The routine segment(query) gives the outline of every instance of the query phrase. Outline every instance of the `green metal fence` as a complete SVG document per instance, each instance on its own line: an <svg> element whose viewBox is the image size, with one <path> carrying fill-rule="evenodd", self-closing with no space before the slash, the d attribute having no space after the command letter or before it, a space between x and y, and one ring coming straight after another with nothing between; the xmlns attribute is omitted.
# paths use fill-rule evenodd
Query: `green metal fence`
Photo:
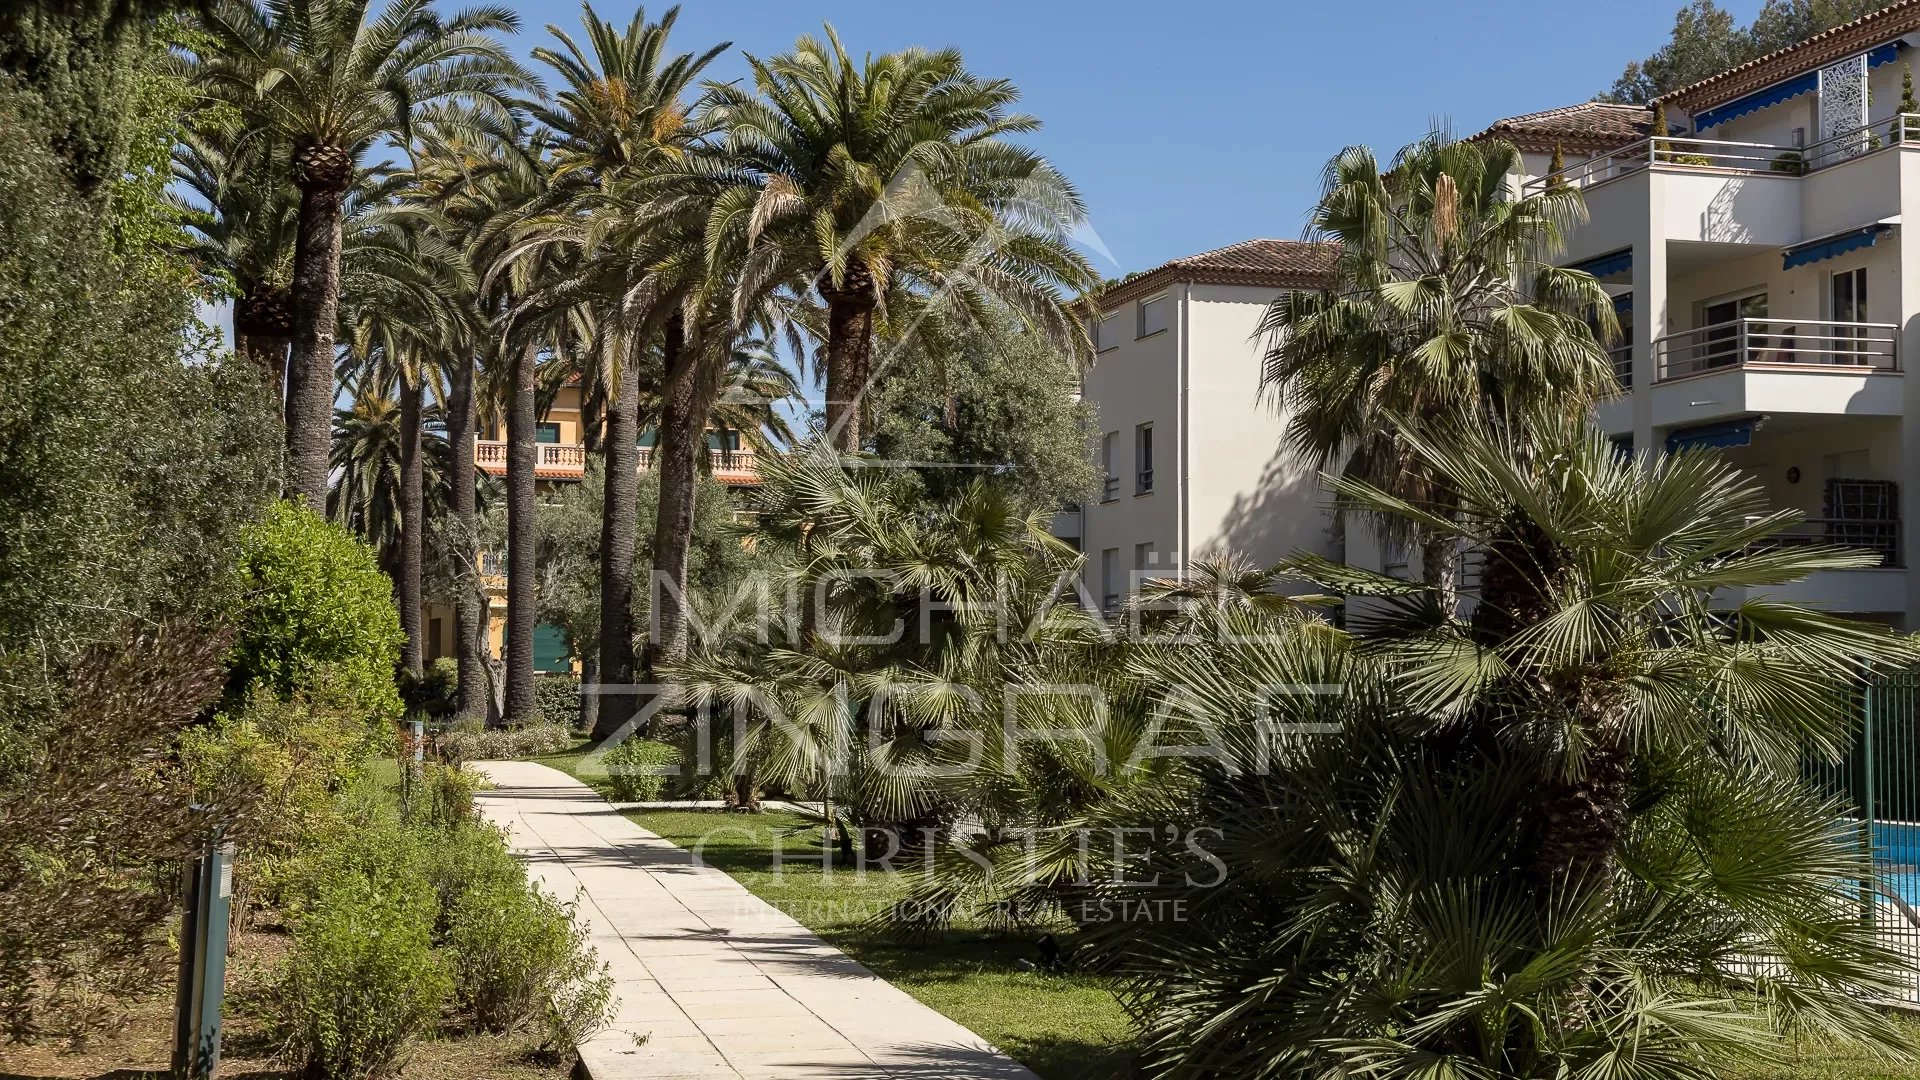
<svg viewBox="0 0 1920 1080"><path fill-rule="evenodd" d="M1913 978L1906 996L1920 1003L1920 671L1905 671L1877 676L1848 702L1856 718L1854 737L1845 762L1811 765L1809 779L1850 803L1861 842L1873 852L1873 878L1860 884L1859 894L1863 915L1870 919L1882 943L1904 955Z"/></svg>

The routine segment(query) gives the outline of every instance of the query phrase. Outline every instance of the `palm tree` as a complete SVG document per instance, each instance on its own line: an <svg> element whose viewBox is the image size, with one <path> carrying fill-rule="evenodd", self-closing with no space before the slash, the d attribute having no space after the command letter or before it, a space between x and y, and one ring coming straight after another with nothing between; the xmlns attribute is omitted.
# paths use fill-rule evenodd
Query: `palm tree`
<svg viewBox="0 0 1920 1080"><path fill-rule="evenodd" d="M658 23L648 23L644 8L638 8L624 31L600 19L589 5L582 5L588 50L558 27L548 26L561 48L535 48L533 56L557 71L563 84L550 105L535 106L533 116L550 132L555 197L566 200L562 215L592 209L599 190L665 168L680 169L704 134L690 122L686 96L708 64L731 44L726 42L699 54L668 55L667 48L679 8L670 8ZM677 298L671 287L661 296L635 295L632 282L620 281L620 291L604 300L611 316L598 319L596 375L610 391L604 431L605 482L601 550L601 602L595 678L623 688L634 683L633 560L637 516L641 383L637 360L655 323L661 323L668 355L678 354L680 331L666 312ZM625 725L635 710L635 697L624 690L602 697L596 714L595 733L607 734Z"/></svg>
<svg viewBox="0 0 1920 1080"><path fill-rule="evenodd" d="M979 480L953 500L929 505L891 485L874 470L847 468L829 447L769 460L759 498L755 547L790 559L794 586L806 594L837 580L813 629L784 627L795 640L781 648L733 648L731 642L708 642L684 661L661 665L694 705L725 707L745 722L745 739L733 744L736 804L751 805L754 777L770 778L790 789L823 791L843 808L843 846L856 828L875 840L910 823L933 823L950 804L936 785L940 752L952 745L926 735L935 728L979 734L1000 730L1005 687L1033 685L1032 673L1045 669L1065 683L1075 677L1050 662L1095 639L1092 624L1076 607L1055 603L1058 583L1077 564L1077 555L1048 533L1049 513L1020 514L1003 491ZM1004 740L988 735L978 744L998 756ZM961 767L946 773L970 783L982 774ZM1032 639L1012 640L1007 624L1032 633ZM1033 642L1062 645L1058 654L1034 647ZM743 634L775 633L779 628L747 627Z"/></svg>
<svg viewBox="0 0 1920 1080"><path fill-rule="evenodd" d="M439 359L446 355L445 344L462 336L462 312L447 300L470 293L474 283L457 251L444 245L427 229L437 229L443 222L418 206L393 207L381 200L370 213L350 217L354 232L347 242L355 288L350 291L351 345L341 367L366 367L362 385L393 386L400 397L400 551L394 574L405 642L401 667L417 678L425 671L424 582L427 523L422 438L426 386L439 380ZM443 389L435 396L447 400Z"/></svg>
<svg viewBox="0 0 1920 1080"><path fill-rule="evenodd" d="M1349 147L1329 162L1310 237L1333 246L1334 276L1324 289L1284 293L1271 304L1260 326L1269 343L1261 385L1288 416L1286 440L1324 468L1338 460L1347 476L1390 489L1446 516L1450 495L1422 470L1403 436L1468 416L1490 425L1541 402L1554 401L1571 414L1583 413L1612 376L1601 344L1616 332L1610 299L1591 275L1551 265L1565 229L1585 216L1580 193L1567 186L1521 197L1507 186L1520 152L1500 141L1455 142L1438 133L1403 150L1384 173L1365 147ZM1381 523L1394 541L1421 536L1424 580L1450 591L1457 560L1452 543L1394 518ZM1387 415L1407 418L1410 430L1380 422Z"/></svg>
<svg viewBox="0 0 1920 1080"><path fill-rule="evenodd" d="M489 371L500 371L498 322L506 308L501 289L475 287L446 297L462 316L440 348L447 381L446 422L448 442L456 448L450 466L449 561L453 572L456 654L459 669L457 718L470 724L494 717L493 671L488 655L487 599L480 578L482 527L477 505L477 471L473 457L473 442L482 395L480 368L483 359ZM426 130L423 151L414 157L411 192L441 219L467 273L490 267L498 255L498 241L535 189L534 157L511 143L474 138L457 127L448 132Z"/></svg>
<svg viewBox="0 0 1920 1080"><path fill-rule="evenodd" d="M292 258L297 222L298 195L279 163L271 140L242 140L240 131L230 130L184 131L174 154L174 177L195 198L185 219L193 241L186 254L219 289L233 298L234 351L258 366L276 401L281 397L293 325L291 295Z"/></svg>
<svg viewBox="0 0 1920 1080"><path fill-rule="evenodd" d="M293 274L293 330L287 403L290 492L318 505L327 491L327 452L340 287L343 199L358 177L362 155L383 138L407 143L413 123L425 110L438 109L442 125L459 121L478 131L509 133L517 121L508 93L531 83L493 34L517 29L517 17L501 9L477 8L443 20L427 0L395 0L371 19L368 0L221 0L210 5L205 24L216 44L199 64L198 78L241 110L249 130L292 149L292 181L300 192Z"/></svg>
<svg viewBox="0 0 1920 1080"><path fill-rule="evenodd" d="M1479 602L1466 620L1433 603L1434 588L1302 556L1293 564L1330 589L1385 598L1389 610L1364 626L1366 642L1395 661L1397 689L1410 706L1442 723L1463 723L1534 750L1549 769L1537 787L1540 834L1533 860L1540 873L1603 889L1614 875L1629 809L1632 770L1643 755L1687 755L1721 742L1769 768L1791 773L1807 752L1831 758L1842 753L1850 734L1845 698L1875 667L1910 663L1916 650L1888 629L1768 599L1766 592L1820 571L1880 565L1878 553L1777 543L1774 538L1801 518L1797 510L1770 510L1765 492L1714 453L1624 456L1585 421L1543 404L1510 430L1465 423L1451 430L1401 436L1418 467L1454 493L1454 511L1444 517L1381 488L1350 479L1332 481L1341 495L1360 510L1417 522L1436 537L1486 553ZM1715 594L1754 597L1729 608L1714 603Z"/></svg>
<svg viewBox="0 0 1920 1080"><path fill-rule="evenodd" d="M742 448L762 453L795 443L796 436L781 406L800 398L800 389L794 372L778 361L767 342L753 337L735 341L722 376L722 386L710 409L708 425L721 443L716 451L713 438L708 439L708 462L716 452L725 457L730 436L737 436ZM642 430L658 429L662 406L657 380L645 381L639 406Z"/></svg>
<svg viewBox="0 0 1920 1080"><path fill-rule="evenodd" d="M715 227L737 231L750 253L740 275L743 298L776 284L817 293L827 306L824 367L827 435L842 452L857 452L862 443L862 403L870 379L876 315L889 295L932 294L964 314L1002 303L1069 356L1084 359L1091 352L1082 323L1067 312L1063 303L1093 285L1094 274L1065 236L1085 215L1078 192L1040 156L1002 137L1036 130L1038 120L1008 111L1019 95L1011 82L978 78L965 69L958 51L905 50L853 63L830 25L826 42L803 36L792 52L766 61L750 56L754 87L716 86L716 120L726 128L728 152L747 181L734 186L716 205Z"/></svg>

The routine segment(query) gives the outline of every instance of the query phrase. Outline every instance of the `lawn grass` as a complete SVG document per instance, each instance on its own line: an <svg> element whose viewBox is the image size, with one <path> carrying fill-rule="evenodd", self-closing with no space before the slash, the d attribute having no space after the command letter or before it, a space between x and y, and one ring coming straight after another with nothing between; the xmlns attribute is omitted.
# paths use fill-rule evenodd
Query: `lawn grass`
<svg viewBox="0 0 1920 1080"><path fill-rule="evenodd" d="M840 868L822 872L821 827L798 815L773 812L750 816L710 812L646 811L626 815L644 828L692 851L903 990L1002 1048L1047 1080L1100 1080L1129 1075L1131 1025L1105 980L1085 975L1052 975L1022 969L1019 960L1039 960L1034 934L1008 935L955 929L912 944L890 940L863 925L866 918L907 894L908 882L901 874Z"/></svg>
<svg viewBox="0 0 1920 1080"><path fill-rule="evenodd" d="M1773 1067L1735 1071L1728 1075L1728 1080L1789 1080L1817 1077L1823 1080L1920 1080L1920 1061L1892 1062L1872 1056L1855 1047L1841 1046L1821 1040L1796 1040L1782 1049L1782 1063ZM1896 1014L1893 1021L1911 1045L1920 1046L1920 1017Z"/></svg>

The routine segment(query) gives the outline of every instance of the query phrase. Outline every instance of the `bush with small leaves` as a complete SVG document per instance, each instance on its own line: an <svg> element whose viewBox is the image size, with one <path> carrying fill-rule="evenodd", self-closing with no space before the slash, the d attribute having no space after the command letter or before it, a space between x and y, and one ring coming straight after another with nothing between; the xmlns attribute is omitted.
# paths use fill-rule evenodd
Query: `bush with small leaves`
<svg viewBox="0 0 1920 1080"><path fill-rule="evenodd" d="M579 678L568 675L545 674L536 676L534 683L534 694L537 708L543 721L549 724L571 726L577 722L580 712L581 687Z"/></svg>
<svg viewBox="0 0 1920 1080"><path fill-rule="evenodd" d="M606 786L612 797L619 801L650 801L660 799L669 782L677 777L682 756L679 749L666 743L645 739L629 737L603 755L602 761L607 772Z"/></svg>
<svg viewBox="0 0 1920 1080"><path fill-rule="evenodd" d="M454 730L444 733L440 740L441 751L453 761L514 760L556 753L569 749L574 743L570 728L564 724L541 722L514 728L498 728L475 731Z"/></svg>
<svg viewBox="0 0 1920 1080"><path fill-rule="evenodd" d="M392 1074L413 1042L432 1033L453 987L447 965L432 943L438 897L421 868L423 846L402 827L392 823L384 828L351 827L320 851L300 879L299 902L290 912L294 946L277 982L267 993L281 1035L302 1072L320 1080L367 1080Z"/></svg>
<svg viewBox="0 0 1920 1080"><path fill-rule="evenodd" d="M572 906L557 902L523 879L496 878L470 887L455 901L447 936L447 949L454 973L456 996L482 1030L502 1033L539 1018L574 980L599 976L598 966L572 922ZM576 954L584 949L589 954L584 960Z"/></svg>

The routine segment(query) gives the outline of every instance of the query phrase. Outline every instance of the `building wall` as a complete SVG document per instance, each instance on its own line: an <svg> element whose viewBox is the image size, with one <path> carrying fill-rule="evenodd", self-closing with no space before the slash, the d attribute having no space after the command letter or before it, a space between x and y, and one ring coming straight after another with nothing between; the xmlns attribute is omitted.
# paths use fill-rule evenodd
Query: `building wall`
<svg viewBox="0 0 1920 1080"><path fill-rule="evenodd" d="M1798 509L1811 518L1824 516L1823 496L1826 479L1896 480L1900 479L1901 423L1898 418L1838 417L1828 422L1804 423L1789 427L1767 421L1755 434L1752 446L1725 450L1726 460L1749 474L1766 489L1770 504L1777 509ZM1789 479L1797 468L1798 480Z"/></svg>
<svg viewBox="0 0 1920 1080"><path fill-rule="evenodd" d="M1136 547L1146 543L1157 557L1147 569L1147 576L1170 576L1174 571L1170 560L1177 552L1178 491L1177 487L1178 351L1185 315L1179 303L1182 286L1176 285L1163 295L1169 307L1167 329L1145 337L1138 336L1139 301L1130 301L1108 316L1117 341L1099 352L1083 380L1083 396L1098 408L1098 432L1114 434L1113 475L1119 479L1114 497L1087 503L1082 523L1083 579L1087 596L1098 605L1104 595L1103 550L1117 550L1117 594L1131 595ZM1153 424L1155 452L1155 485L1151 494L1135 494L1137 425ZM1088 449L1097 464L1103 459L1100 435Z"/></svg>
<svg viewBox="0 0 1920 1080"><path fill-rule="evenodd" d="M1188 379L1188 431L1183 482L1187 488L1187 545L1192 556L1232 550L1265 565L1302 550L1336 557L1330 517L1315 462L1285 446L1285 419L1272 400L1260 398L1260 377L1265 347L1256 337L1259 321L1278 290L1232 286L1194 285L1191 292Z"/></svg>

